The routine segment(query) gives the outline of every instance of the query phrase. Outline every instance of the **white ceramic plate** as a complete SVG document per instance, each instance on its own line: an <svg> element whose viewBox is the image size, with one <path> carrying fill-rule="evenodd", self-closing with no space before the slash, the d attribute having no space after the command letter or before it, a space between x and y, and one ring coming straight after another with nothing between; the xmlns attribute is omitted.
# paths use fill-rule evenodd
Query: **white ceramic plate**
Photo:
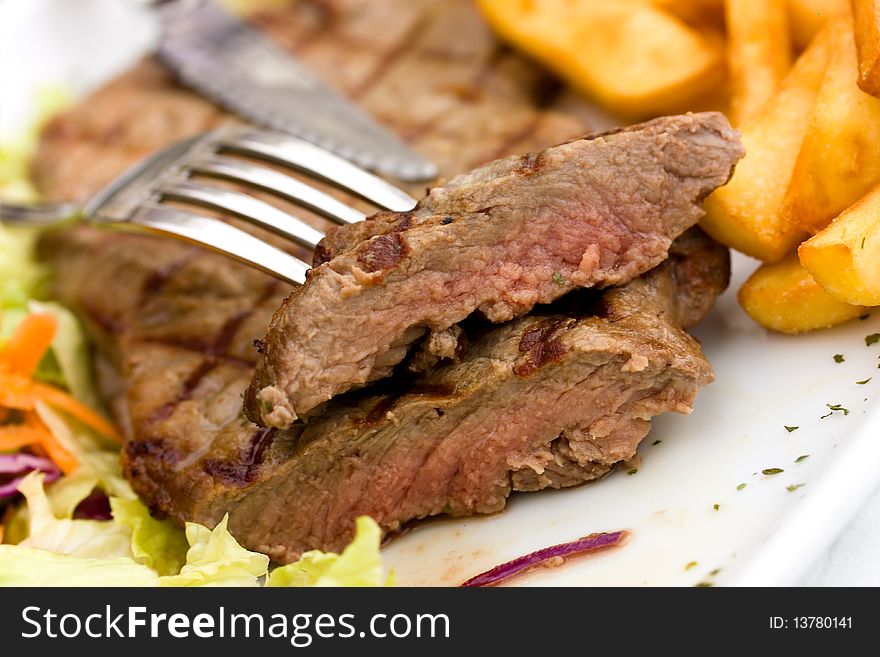
<svg viewBox="0 0 880 657"><path fill-rule="evenodd" d="M620 471L596 484L574 489L513 496L505 513L492 517L431 522L395 541L383 552L403 585L453 585L515 556L598 531L630 529L633 537L625 547L526 576L519 583L542 585L692 585L703 581L723 585L794 585L843 527L880 480L880 405L880 345L866 346L865 335L880 332L880 314L828 331L793 338L768 334L749 320L737 305L733 291L755 266L748 258L736 257L733 285L697 332L717 373L717 382L700 393L692 416L662 416L641 449L642 466L634 476ZM156 31L147 14L123 0L0 0L0 134L7 140L29 119L34 91L44 85L61 85L78 96L124 68L148 49ZM823 419L829 403L847 407L849 415L838 412ZM785 471L769 477L760 473L770 467ZM834 354L843 354L846 362L835 364ZM789 434L784 425L800 427ZM791 493L786 487L803 485ZM855 383L873 377L866 385Z"/></svg>

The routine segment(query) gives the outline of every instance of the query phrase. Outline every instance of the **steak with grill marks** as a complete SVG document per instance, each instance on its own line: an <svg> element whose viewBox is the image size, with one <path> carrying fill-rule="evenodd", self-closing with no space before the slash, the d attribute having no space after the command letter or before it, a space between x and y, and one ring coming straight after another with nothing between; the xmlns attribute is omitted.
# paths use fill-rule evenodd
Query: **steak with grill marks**
<svg viewBox="0 0 880 657"><path fill-rule="evenodd" d="M213 525L275 465L279 449L292 444L292 433L258 428L241 416L241 394L252 377L256 352L251 344L264 333L272 313L290 289L262 274L216 255L167 240L78 227L49 234L40 245L55 269L55 294L84 320L97 351L98 384L126 435L124 473L156 515ZM301 0L284 9L267 10L255 19L282 44L438 164L447 177L509 154L537 150L609 124L570 94L558 95L559 85L533 63L497 42L469 0L376 0L366 3L343 0ZM45 198L64 199L87 197L144 155L175 140L208 130L230 117L199 96L175 84L169 73L149 59L54 119L44 131L32 172ZM318 516L298 544L313 547L340 546L344 540L321 528ZM239 513L232 533L246 546L256 548ZM300 547L276 545L273 554L291 559ZM299 499L273 501L294 510Z"/></svg>
<svg viewBox="0 0 880 657"><path fill-rule="evenodd" d="M727 283L729 253L695 228L675 242L668 261L626 285L600 293L574 292L587 296L582 309L573 301L566 310L548 311L500 325L490 325L477 335L458 363L439 367L426 375L335 398L307 423L287 430L264 429L243 449L214 449L193 463L185 464L176 479L194 482L187 496L174 496L173 508L209 525L230 513L229 529L249 546L285 563L308 549L340 550L350 540L355 517L368 513L388 532L412 520L440 514L463 515L501 511L511 491L571 486L603 476L618 462L632 458L654 415L669 411L688 413L698 389L714 378L697 342L682 329L702 319ZM150 479L176 457L167 447L134 441L127 446L124 460L127 471ZM204 472L212 473L215 484L203 488Z"/></svg>
<svg viewBox="0 0 880 657"><path fill-rule="evenodd" d="M570 142L536 154L509 157L484 166L432 190L412 211L396 215L385 213L350 231L356 239L367 238L309 272L307 283L294 291L274 315L264 340L254 379L244 398L247 416L258 424L284 428L333 396L389 375L427 329L440 333L477 311L495 323L528 313L535 304L551 302L574 287L602 287L624 283L664 260L671 241L703 216L702 198L727 181L744 148L722 114L706 113L657 119L647 123Z"/></svg>

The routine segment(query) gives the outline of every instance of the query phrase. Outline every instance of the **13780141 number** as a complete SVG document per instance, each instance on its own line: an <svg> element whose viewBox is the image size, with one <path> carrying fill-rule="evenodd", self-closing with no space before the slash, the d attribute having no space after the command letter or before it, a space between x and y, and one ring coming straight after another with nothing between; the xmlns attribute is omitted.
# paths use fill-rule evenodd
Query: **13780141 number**
<svg viewBox="0 0 880 657"><path fill-rule="evenodd" d="M795 629L852 629L852 617L816 616L799 616L792 619L792 624Z"/></svg>

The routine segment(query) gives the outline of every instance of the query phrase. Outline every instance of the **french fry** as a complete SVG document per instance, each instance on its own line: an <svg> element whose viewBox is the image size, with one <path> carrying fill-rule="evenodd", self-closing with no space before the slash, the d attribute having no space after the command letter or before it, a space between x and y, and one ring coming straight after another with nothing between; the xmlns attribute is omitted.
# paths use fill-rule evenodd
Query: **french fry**
<svg viewBox="0 0 880 657"><path fill-rule="evenodd" d="M870 306L880 306L880 184L838 217L824 230L803 243L798 250L801 263L824 289L837 298L848 303Z"/></svg>
<svg viewBox="0 0 880 657"><path fill-rule="evenodd" d="M739 290L738 299L741 306L761 326L778 332L795 334L833 326L853 319L863 314L866 308L845 303L824 290L801 265L796 254L792 254L779 262L761 265L743 285Z"/></svg>
<svg viewBox="0 0 880 657"><path fill-rule="evenodd" d="M813 115L805 136L783 204L782 213L795 231L803 230L811 234L822 230L830 221L867 192L880 178L880 100L863 92L856 84L857 71L856 54L851 17L840 17L827 26L831 33L830 58L813 110Z"/></svg>
<svg viewBox="0 0 880 657"><path fill-rule="evenodd" d="M807 234L792 229L780 213L781 204L788 186L812 112L812 108L827 65L829 32L824 30L795 63L777 95L768 102L760 112L743 126L742 137L747 155L737 166L731 181L708 197L705 206L707 214L701 223L704 229L718 241L765 261L778 261L796 247Z"/></svg>
<svg viewBox="0 0 880 657"><path fill-rule="evenodd" d="M792 38L795 46L800 49L805 48L825 24L829 18L839 15L848 9L849 0L788 0L789 20L792 32Z"/></svg>
<svg viewBox="0 0 880 657"><path fill-rule="evenodd" d="M791 62L791 51L786 0L725 0L724 4L728 38L727 59L733 95L731 103L732 118L735 125L740 125L750 116L754 115L778 90Z"/></svg>
<svg viewBox="0 0 880 657"><path fill-rule="evenodd" d="M858 53L859 71L859 85L862 90L876 97L880 97L880 0L852 0L852 6L855 24L855 39Z"/></svg>
<svg viewBox="0 0 880 657"><path fill-rule="evenodd" d="M615 0L478 0L478 4L487 21L500 36L542 62L579 90L592 96L614 111L633 117L661 114L687 110L692 100L706 95L724 81L723 50L718 42L703 35L673 16L648 4Z"/></svg>
<svg viewBox="0 0 880 657"><path fill-rule="evenodd" d="M689 24L698 27L712 26L717 27L724 27L724 17L723 0L649 0L655 7L662 9L674 15Z"/></svg>

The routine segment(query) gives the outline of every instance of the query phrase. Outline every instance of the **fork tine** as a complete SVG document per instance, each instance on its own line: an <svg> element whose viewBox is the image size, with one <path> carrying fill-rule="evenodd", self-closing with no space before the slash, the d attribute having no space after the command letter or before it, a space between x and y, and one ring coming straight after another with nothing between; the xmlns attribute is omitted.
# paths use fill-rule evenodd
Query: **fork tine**
<svg viewBox="0 0 880 657"><path fill-rule="evenodd" d="M325 193L281 172L240 160L216 155L208 155L200 159L188 163L190 169L195 172L236 182L249 184L267 192L275 194L292 202L306 207L339 224L349 224L361 221L366 217L363 213Z"/></svg>
<svg viewBox="0 0 880 657"><path fill-rule="evenodd" d="M211 249L270 274L292 284L300 285L304 283L309 266L297 258L260 240L241 230L222 221L205 217L152 202L148 202L140 206L128 221L112 221L106 225L123 228L127 226L174 237Z"/></svg>
<svg viewBox="0 0 880 657"><path fill-rule="evenodd" d="M259 131L247 128L229 129L226 135L220 135L218 140L221 145L221 149L262 158L276 163L312 174L336 186L349 191L385 209L402 212L413 208L417 201L406 193L387 182L361 169L342 158L312 144L280 132Z"/></svg>
<svg viewBox="0 0 880 657"><path fill-rule="evenodd" d="M170 182L159 187L157 191L166 197L204 206L228 213L272 231L305 247L314 249L325 235L303 221L267 203L249 195L192 181Z"/></svg>

